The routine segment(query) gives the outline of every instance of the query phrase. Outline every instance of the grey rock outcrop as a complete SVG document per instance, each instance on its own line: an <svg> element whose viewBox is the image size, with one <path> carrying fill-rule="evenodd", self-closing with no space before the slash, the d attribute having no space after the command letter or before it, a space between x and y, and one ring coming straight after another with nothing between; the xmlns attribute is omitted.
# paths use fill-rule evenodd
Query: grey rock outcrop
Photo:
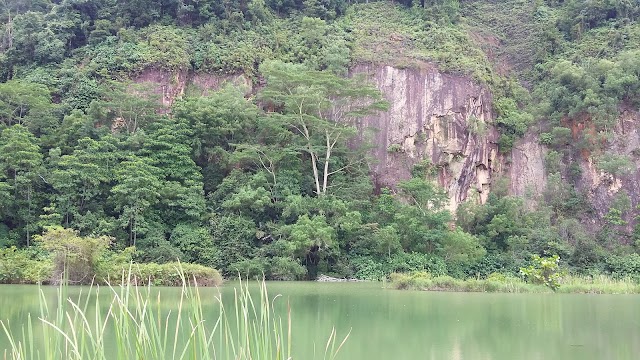
<svg viewBox="0 0 640 360"><path fill-rule="evenodd" d="M496 143L498 134L492 125L493 115L491 93L467 77L445 74L430 66L417 69L400 69L389 66L363 65L353 67L352 72L365 74L381 91L390 104L389 111L364 118L358 125L360 132L359 142L370 142L373 146L371 153L376 160L371 170L377 186L393 188L398 182L410 178L412 166L427 158L438 170L437 182L447 190L450 198L449 208L455 210L460 202L472 198L482 203L486 201L491 187L491 180L496 172L500 171L500 161Z"/></svg>

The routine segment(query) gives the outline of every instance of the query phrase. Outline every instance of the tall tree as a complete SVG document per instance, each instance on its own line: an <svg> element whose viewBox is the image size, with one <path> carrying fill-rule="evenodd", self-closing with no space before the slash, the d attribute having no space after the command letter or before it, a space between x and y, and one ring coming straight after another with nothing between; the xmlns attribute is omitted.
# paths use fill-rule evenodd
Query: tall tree
<svg viewBox="0 0 640 360"><path fill-rule="evenodd" d="M245 98L240 90L232 87L228 87L204 97L188 98L175 104L173 109L174 119L186 121L194 133L191 139L194 159L197 165L201 167L205 182L205 190L210 193L229 172L231 163L230 157L234 150L234 144L245 143L255 124L258 113L258 108Z"/></svg>
<svg viewBox="0 0 640 360"><path fill-rule="evenodd" d="M119 164L115 171L116 177L116 184L111 190L116 208L120 213L120 221L122 226L128 229L129 236L128 245L135 246L140 233L144 233L147 229L146 215L154 204L156 204L160 195L161 182L159 178L161 170L150 164L148 160L137 156L133 156Z"/></svg>
<svg viewBox="0 0 640 360"><path fill-rule="evenodd" d="M157 95L152 92L151 85L146 83L136 84L138 83L126 82L122 83L113 81L107 84L104 98L93 102L89 110L90 115L115 129L123 129L129 134L133 134L142 127L156 119L158 113L161 109L161 105Z"/></svg>
<svg viewBox="0 0 640 360"><path fill-rule="evenodd" d="M30 246L31 235L35 229L38 208L34 194L36 184L41 177L40 172L42 165L42 155L35 136L24 126L18 124L3 130L0 139L0 166L10 185L13 198L12 217L15 221L15 225L24 229L26 240L26 245Z"/></svg>
<svg viewBox="0 0 640 360"><path fill-rule="evenodd" d="M298 141L293 144L298 152L306 154L309 159L315 190L318 196L328 194L330 177L347 169L352 163L336 166L333 156L337 149L346 145L348 140L356 133L355 123L357 119L373 112L387 109L387 103L381 99L380 91L358 79L341 78L329 72L309 70L301 66L275 61L262 64L260 68L268 83L259 94L259 99L267 104L271 120L276 122L296 135Z"/></svg>
<svg viewBox="0 0 640 360"><path fill-rule="evenodd" d="M15 124L20 124L26 126L36 135L48 135L57 127L56 118L54 114L56 107L52 102L51 96L48 90L44 85L18 80L13 80L5 83L0 83L0 123L6 126L11 126Z"/></svg>
<svg viewBox="0 0 640 360"><path fill-rule="evenodd" d="M52 199L57 211L61 216L65 227L71 227L84 231L95 231L98 224L88 221L91 216L87 217L87 213L96 214L104 214L104 207L109 189L109 184L114 178L113 172L121 155L118 152L116 139L110 136L106 136L99 140L87 138L80 139L72 154L60 156L60 149L51 149L49 160L51 168L49 182L55 191Z"/></svg>
<svg viewBox="0 0 640 360"><path fill-rule="evenodd" d="M144 142L139 155L148 159L151 166L159 169L158 177L161 183L159 203L156 209L166 225L172 228L181 223L197 223L201 221L205 211L205 203L203 187L203 177L191 156L191 149L190 144L193 134L186 121L179 119L171 119L164 117L149 125L146 130L148 135L144 138Z"/></svg>

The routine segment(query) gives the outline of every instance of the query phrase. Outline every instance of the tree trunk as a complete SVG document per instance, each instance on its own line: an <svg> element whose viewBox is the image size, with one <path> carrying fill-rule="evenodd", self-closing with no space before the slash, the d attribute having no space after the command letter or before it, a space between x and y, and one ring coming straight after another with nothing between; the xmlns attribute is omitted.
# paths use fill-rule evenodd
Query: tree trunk
<svg viewBox="0 0 640 360"><path fill-rule="evenodd" d="M325 135L326 139L326 152L324 162L323 185L322 189L322 193L325 194L327 193L328 180L329 174L329 161L331 156L332 148L333 147L330 141L330 136L328 132L328 130Z"/></svg>

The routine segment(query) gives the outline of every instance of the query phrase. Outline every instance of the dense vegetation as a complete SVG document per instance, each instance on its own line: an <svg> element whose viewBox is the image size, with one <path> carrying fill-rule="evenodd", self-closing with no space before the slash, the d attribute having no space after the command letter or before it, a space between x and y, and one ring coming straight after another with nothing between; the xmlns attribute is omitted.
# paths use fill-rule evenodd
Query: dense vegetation
<svg viewBox="0 0 640 360"><path fill-rule="evenodd" d="M584 274L607 273L617 277L640 276L639 232L628 229L633 210L628 196L622 193L596 231L587 231L583 225L593 210L575 184L575 160L588 150L602 170L616 176L632 171L630 160L605 151L617 113L637 106L640 93L639 4L629 1L468 1L446 0L360 2L339 0L154 1L38 0L0 2L0 219L0 269L20 259L42 263L52 251L34 236L57 226L78 230L79 239L104 239L105 258L127 255L137 262L169 263L178 260L218 268L225 274L265 275L272 279L300 279L322 273L378 280L393 272L420 270L453 277L486 276L497 271L516 275L531 263L532 255L560 255L561 267ZM549 187L535 208L507 194L506 185L495 185L487 205L464 204L455 216L445 209L446 195L428 179L433 166L425 162L414 169L414 178L399 184L397 191L374 192L365 149L350 149L356 119L387 108L377 91L358 78L345 79L349 66L359 62L377 62L402 67L418 66L421 61L432 61L445 71L469 75L494 92L501 151L505 153L535 122L541 141L552 149L547 156ZM148 68L190 73L245 74L254 91L229 86L206 95L191 88L167 110L148 86L128 80ZM577 120L591 124L574 139L571 124ZM10 280L2 273L3 281L34 281L34 274Z"/></svg>

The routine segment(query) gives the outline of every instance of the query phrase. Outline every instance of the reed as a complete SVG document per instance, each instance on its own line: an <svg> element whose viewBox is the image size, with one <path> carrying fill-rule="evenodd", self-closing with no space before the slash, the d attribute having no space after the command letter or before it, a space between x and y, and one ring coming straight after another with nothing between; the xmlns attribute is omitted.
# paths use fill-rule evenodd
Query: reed
<svg viewBox="0 0 640 360"><path fill-rule="evenodd" d="M99 293L106 288L92 285L87 292L74 299L66 297L67 287L62 284L58 289L57 305L51 308L40 290L40 313L36 321L29 315L19 332L14 333L6 322L0 321L3 330L9 339L10 348L0 354L5 359L19 360L28 359L48 360L61 359L80 360L135 359L189 359L286 360L292 359L292 345L291 308L287 306L286 314L281 317L275 304L282 300L280 295L270 297L264 280L259 283L259 295L250 293L249 283L241 281L239 286L235 288L233 301L226 305L219 292L213 303L218 309L215 319L205 318L204 305L196 279L186 279L182 271L180 299L173 313L160 306L160 291L156 297L150 285L141 287L133 285L132 271L122 277L120 286L106 286L110 303L106 311L102 310ZM324 350L323 359L335 359L348 338L349 334L340 340L333 328ZM43 323L41 334L34 333L35 321ZM33 337L42 336L41 342Z"/></svg>
<svg viewBox="0 0 640 360"><path fill-rule="evenodd" d="M580 276L568 275L563 278L558 292L567 293L580 293L603 294L636 294L640 293L640 285L632 279L628 278L617 279L606 275Z"/></svg>

